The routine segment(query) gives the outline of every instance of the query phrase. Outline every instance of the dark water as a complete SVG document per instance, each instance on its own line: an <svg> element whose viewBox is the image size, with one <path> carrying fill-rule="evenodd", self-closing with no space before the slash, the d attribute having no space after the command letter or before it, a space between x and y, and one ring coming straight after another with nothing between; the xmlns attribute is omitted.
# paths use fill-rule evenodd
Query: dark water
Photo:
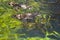
<svg viewBox="0 0 60 40"><path fill-rule="evenodd" d="M40 30L36 29L36 28L29 31L28 32L26 28L24 28L22 29L17 30L17 32L15 33L24 34L24 33L27 34L23 36L19 36L24 38L31 37L42 37L43 38L47 35ZM55 16L52 15L51 19L56 19L54 20L50 20L51 26L52 24L52 29L50 28L48 29L50 33L51 30L53 34L53 31L55 31L60 34L60 15L53 15ZM56 34L52 35L48 35L47 37L58 40L60 40L60 36Z"/></svg>
<svg viewBox="0 0 60 40"><path fill-rule="evenodd" d="M45 35L45 34L41 32L41 31L37 29L32 29L34 30L27 31L27 29L21 29L23 30L18 30L17 33L21 34L25 33L27 35L23 36L20 37L43 37L44 39Z"/></svg>
<svg viewBox="0 0 60 40"><path fill-rule="evenodd" d="M60 15L58 14L54 14L50 17L54 20L50 20L50 22L52 26L53 31L55 31L60 34ZM53 38L57 40L60 40L60 36L56 34L54 35L48 35L49 38Z"/></svg>
<svg viewBox="0 0 60 40"><path fill-rule="evenodd" d="M53 26L53 29L59 33L60 33L60 15L59 14L57 15L57 14L53 16L52 14L52 18L56 20L53 20L50 21L52 26Z"/></svg>

